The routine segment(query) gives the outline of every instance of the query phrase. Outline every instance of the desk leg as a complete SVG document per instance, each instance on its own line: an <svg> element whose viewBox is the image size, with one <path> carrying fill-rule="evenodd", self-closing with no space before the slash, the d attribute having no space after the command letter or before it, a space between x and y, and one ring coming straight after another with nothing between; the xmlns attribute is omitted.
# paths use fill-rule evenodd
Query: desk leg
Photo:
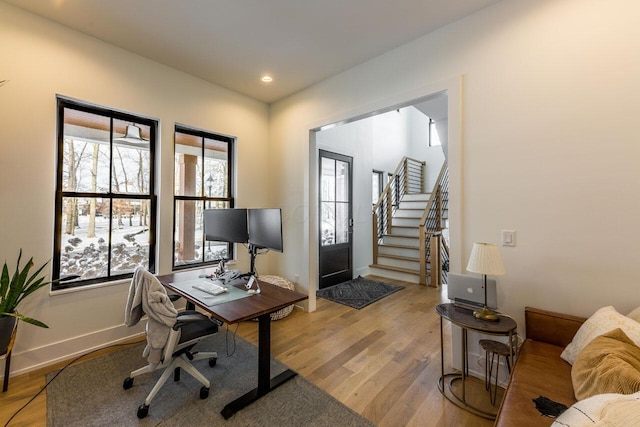
<svg viewBox="0 0 640 427"><path fill-rule="evenodd" d="M237 412L284 383L298 374L289 368L272 379L270 376L270 327L271 319L270 314L266 314L259 317L258 358L258 386L244 395L238 398L225 406L220 414L226 419L228 419Z"/></svg>
<svg viewBox="0 0 640 427"><path fill-rule="evenodd" d="M442 387L442 391L444 391L445 374L444 371L444 354L443 333L443 319L444 318L440 317L440 341L441 347L440 351L441 357L441 375Z"/></svg>
<svg viewBox="0 0 640 427"><path fill-rule="evenodd" d="M467 330L463 327L461 331L462 341L462 402L466 403L466 387L465 385L468 372L466 355L467 355Z"/></svg>

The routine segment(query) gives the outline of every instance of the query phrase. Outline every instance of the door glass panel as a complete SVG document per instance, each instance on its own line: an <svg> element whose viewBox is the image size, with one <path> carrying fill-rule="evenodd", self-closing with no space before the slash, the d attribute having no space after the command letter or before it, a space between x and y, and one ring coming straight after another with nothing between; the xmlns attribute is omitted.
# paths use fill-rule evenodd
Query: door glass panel
<svg viewBox="0 0 640 427"><path fill-rule="evenodd" d="M336 244L344 243L348 243L348 231L349 211L349 207L348 203L336 203L336 209L335 216L336 214L335 227L335 236Z"/></svg>
<svg viewBox="0 0 640 427"><path fill-rule="evenodd" d="M322 174L321 177L321 201L335 201L335 183L336 161L332 159L326 158L322 158L321 167Z"/></svg>
<svg viewBox="0 0 640 427"><path fill-rule="evenodd" d="M326 246L335 244L335 203L331 202L321 202L321 237L321 245Z"/></svg>
<svg viewBox="0 0 640 427"><path fill-rule="evenodd" d="M349 164L345 162L341 161L336 161L335 175L336 189L336 201L344 202L348 202L349 192Z"/></svg>

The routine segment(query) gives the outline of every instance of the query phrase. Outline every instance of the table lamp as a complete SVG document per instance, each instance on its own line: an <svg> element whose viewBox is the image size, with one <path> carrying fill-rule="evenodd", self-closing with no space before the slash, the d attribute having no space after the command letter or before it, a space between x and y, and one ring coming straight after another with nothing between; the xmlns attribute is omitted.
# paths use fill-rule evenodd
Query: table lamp
<svg viewBox="0 0 640 427"><path fill-rule="evenodd" d="M491 275L496 276L505 274L505 270L497 246L489 243L474 243L472 249L469 261L467 266L467 270L474 273L482 274L484 278L484 307L480 310L473 312L475 318L488 321L499 321L498 315L487 307L487 275Z"/></svg>

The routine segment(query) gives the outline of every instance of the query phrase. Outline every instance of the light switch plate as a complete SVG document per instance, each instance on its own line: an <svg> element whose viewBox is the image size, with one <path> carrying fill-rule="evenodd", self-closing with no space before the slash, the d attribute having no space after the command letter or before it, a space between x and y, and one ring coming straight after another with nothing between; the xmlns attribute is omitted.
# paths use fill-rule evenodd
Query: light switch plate
<svg viewBox="0 0 640 427"><path fill-rule="evenodd" d="M502 236L501 240L502 242L502 246L512 246L510 247L516 246L516 234L515 230L502 230Z"/></svg>

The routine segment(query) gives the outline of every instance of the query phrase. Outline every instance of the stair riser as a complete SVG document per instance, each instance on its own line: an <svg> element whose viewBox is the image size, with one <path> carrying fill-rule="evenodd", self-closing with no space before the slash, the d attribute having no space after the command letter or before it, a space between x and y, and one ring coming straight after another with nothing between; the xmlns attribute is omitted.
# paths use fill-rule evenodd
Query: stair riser
<svg viewBox="0 0 640 427"><path fill-rule="evenodd" d="M419 283L419 275L416 275L400 272L383 269L382 268L370 267L370 274L390 279L404 281L410 283L415 283L415 284Z"/></svg>
<svg viewBox="0 0 640 427"><path fill-rule="evenodd" d="M405 202L407 201L402 201L399 206L399 209L416 209L422 211L424 210L427 204L427 201L413 201Z"/></svg>
<svg viewBox="0 0 640 427"><path fill-rule="evenodd" d="M399 245L414 246L419 247L419 238L409 237L387 236L383 236L383 244L394 245Z"/></svg>
<svg viewBox="0 0 640 427"><path fill-rule="evenodd" d="M419 193L415 194L406 194L402 197L402 201L404 202L413 201L423 201L427 202L430 197L430 193Z"/></svg>
<svg viewBox="0 0 640 427"><path fill-rule="evenodd" d="M384 254L419 258L419 248L413 249L399 248L393 247L383 246L379 246L378 253L382 255Z"/></svg>
<svg viewBox="0 0 640 427"><path fill-rule="evenodd" d="M377 264L403 268L414 270L416 271L418 275L420 266L418 261L403 260L392 258L387 258L381 255L379 255Z"/></svg>
<svg viewBox="0 0 640 427"><path fill-rule="evenodd" d="M419 218L401 218L395 217L393 218L392 219L392 229L394 225L395 226L409 226L416 227L417 229L419 222Z"/></svg>
<svg viewBox="0 0 640 427"><path fill-rule="evenodd" d="M394 218L419 218L421 217L423 213L423 209L398 209L394 214Z"/></svg>
<svg viewBox="0 0 640 427"><path fill-rule="evenodd" d="M417 227L413 228L396 227L392 227L390 235L391 234L392 234L400 236L415 237L419 237L419 230Z"/></svg>

